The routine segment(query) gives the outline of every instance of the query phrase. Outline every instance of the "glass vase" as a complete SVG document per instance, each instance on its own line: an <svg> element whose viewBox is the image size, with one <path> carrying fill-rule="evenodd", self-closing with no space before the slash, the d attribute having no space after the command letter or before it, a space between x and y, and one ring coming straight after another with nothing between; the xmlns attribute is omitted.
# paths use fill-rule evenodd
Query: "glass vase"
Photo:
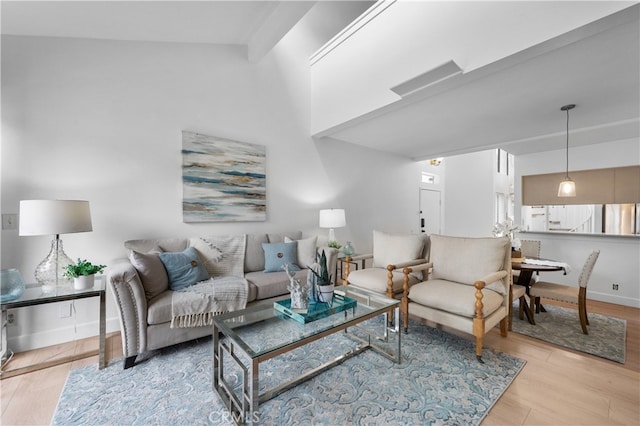
<svg viewBox="0 0 640 426"><path fill-rule="evenodd" d="M25 285L21 275L18 269L5 269L0 271L0 303L17 299L21 297L25 289Z"/></svg>
<svg viewBox="0 0 640 426"><path fill-rule="evenodd" d="M352 256L355 252L355 251L351 242L349 241L347 241L343 248L343 253L347 256Z"/></svg>
<svg viewBox="0 0 640 426"><path fill-rule="evenodd" d="M62 241L57 238L52 241L50 252L44 260L36 267L35 274L36 281L42 285L43 292L54 292L57 287L70 287L73 280L64 276L66 267L75 263L64 253Z"/></svg>

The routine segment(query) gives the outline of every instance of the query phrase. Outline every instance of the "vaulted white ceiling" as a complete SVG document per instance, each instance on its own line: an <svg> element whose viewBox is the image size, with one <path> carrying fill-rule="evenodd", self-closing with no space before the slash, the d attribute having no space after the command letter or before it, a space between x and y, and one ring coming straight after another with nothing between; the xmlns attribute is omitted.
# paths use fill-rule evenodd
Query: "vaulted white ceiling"
<svg viewBox="0 0 640 426"><path fill-rule="evenodd" d="M504 57L470 69L460 52L477 41L458 37L465 24L459 19L437 34L425 24L423 29L411 31L412 39L401 39L404 29L378 36L380 31L394 27L402 10L417 22L427 19L415 15L422 13L429 17L440 10L428 3L405 5L400 2L377 14L369 24L378 31L374 33L364 27L319 61L318 82L324 94L333 92L333 97L312 112L316 118L327 112L328 118L313 130L317 139L331 138L419 160L500 147L514 154L521 154L564 149L566 137L566 114L559 109L570 102L578 106L569 114L571 147L640 137L640 5L631 3L582 2L543 2L533 6L544 13L524 20L528 23L545 22L545 17L554 18L557 26L567 28L550 38L542 38ZM434 69L406 82L392 80L394 73L399 74L414 63L424 63L440 53L436 65L451 55L462 56L461 68L452 63ZM525 3L488 3L472 3L476 9L475 19L483 21L479 13L490 9L494 13L508 9L507 17L514 16L514 9L531 10ZM587 9L592 13L572 28L563 12L578 15ZM357 75L362 70L378 72L376 81L370 79L368 88L361 87L363 78ZM337 75L342 60L332 60L331 56L356 58L346 72ZM539 27L515 29L513 36L527 35ZM502 39L485 42L489 55ZM357 93L366 93L371 100L368 105L360 102ZM457 37L461 46L458 50L449 40ZM372 39L377 44L369 49L364 38ZM440 51L442 45L452 45L450 53ZM354 46L368 54L358 55ZM513 26L513 18L504 24ZM431 73L438 74L428 82ZM406 59L397 51L405 51ZM458 9L469 9L462 4Z"/></svg>
<svg viewBox="0 0 640 426"><path fill-rule="evenodd" d="M561 149L564 145L564 114L559 110L563 104L574 103L579 106L571 112L572 128L572 146L640 137L640 52L639 9L637 5L627 9L625 18L601 30L589 32L589 28L577 29L578 33L564 35L506 59L452 79L441 86L408 94L398 101L323 130L316 137L328 137L415 159L420 159L502 147L515 154ZM373 2L355 1L54 1L3 1L1 5L2 34L123 40L229 44L246 46L248 59L257 62L312 8L316 15L306 22L317 30L318 47L369 7Z"/></svg>
<svg viewBox="0 0 640 426"><path fill-rule="evenodd" d="M249 60L258 62L308 11L316 6L316 1L106 1L10 1L2 0L1 5L2 21L1 34L16 35L138 41L223 44L246 46ZM328 40L372 3L368 1L328 1L316 8L315 21L311 23L322 43Z"/></svg>

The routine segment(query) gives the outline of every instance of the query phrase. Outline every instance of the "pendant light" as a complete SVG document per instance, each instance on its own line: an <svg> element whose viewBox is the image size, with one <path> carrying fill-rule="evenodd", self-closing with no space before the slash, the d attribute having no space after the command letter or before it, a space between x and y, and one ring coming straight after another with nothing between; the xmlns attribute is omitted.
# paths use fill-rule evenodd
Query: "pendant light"
<svg viewBox="0 0 640 426"><path fill-rule="evenodd" d="M566 172L564 180L560 183L558 191L558 197L576 197L576 191L575 182L571 180L568 174L569 150L569 111L574 108L575 108L576 104L569 104L561 107L561 111L566 111L567 118L566 143Z"/></svg>

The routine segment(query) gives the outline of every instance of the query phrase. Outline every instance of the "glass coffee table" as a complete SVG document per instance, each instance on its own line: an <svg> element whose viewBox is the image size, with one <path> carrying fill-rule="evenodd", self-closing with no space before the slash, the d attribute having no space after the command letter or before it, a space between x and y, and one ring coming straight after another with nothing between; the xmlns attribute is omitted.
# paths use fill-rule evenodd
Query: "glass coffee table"
<svg viewBox="0 0 640 426"><path fill-rule="evenodd" d="M259 423L259 405L359 353L371 349L397 363L401 363L401 339L399 313L400 301L350 286L336 287L335 298L345 298L357 301L354 307L304 323L275 309L273 301L254 305L246 309L215 316L213 331L213 388L220 396L236 423ZM296 377L260 393L259 388L259 367L260 363L341 331L358 343L357 347ZM227 379L225 361L241 372L241 386L234 387ZM369 325L366 329L359 326L362 322L382 315L383 321L377 321L379 330L373 331ZM393 313L393 324L388 323L389 313ZM349 328L357 329L357 333L350 332Z"/></svg>

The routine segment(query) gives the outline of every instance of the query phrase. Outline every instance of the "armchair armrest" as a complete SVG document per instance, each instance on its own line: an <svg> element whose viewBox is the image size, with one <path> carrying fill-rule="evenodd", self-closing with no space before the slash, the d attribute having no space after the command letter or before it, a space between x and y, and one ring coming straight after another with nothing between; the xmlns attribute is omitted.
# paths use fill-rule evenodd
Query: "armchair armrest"
<svg viewBox="0 0 640 426"><path fill-rule="evenodd" d="M501 270L503 271L500 271L494 272L481 279L480 281L484 281L485 285L490 284L503 278L507 275L507 271Z"/></svg>
<svg viewBox="0 0 640 426"><path fill-rule="evenodd" d="M508 304L510 300L509 298L510 282L511 277L509 272L505 270L501 270L492 273L481 279L487 289L497 292L505 297L505 304ZM508 276L510 278L505 282L504 278Z"/></svg>
<svg viewBox="0 0 640 426"><path fill-rule="evenodd" d="M146 350L147 304L145 292L138 274L133 265L126 259L121 259L107 269L107 280L114 296L121 326L121 331L123 355L127 358L138 354Z"/></svg>
<svg viewBox="0 0 640 426"><path fill-rule="evenodd" d="M401 270L408 267L411 267L419 265L424 264L425 260L423 259L414 259L414 260L402 262L398 263L394 265L389 265L387 266L387 270L393 271L394 270Z"/></svg>
<svg viewBox="0 0 640 426"><path fill-rule="evenodd" d="M409 274L413 272L419 272L427 270L432 268L434 263L430 262L422 262L424 263L420 263L406 267L402 270L405 274Z"/></svg>

